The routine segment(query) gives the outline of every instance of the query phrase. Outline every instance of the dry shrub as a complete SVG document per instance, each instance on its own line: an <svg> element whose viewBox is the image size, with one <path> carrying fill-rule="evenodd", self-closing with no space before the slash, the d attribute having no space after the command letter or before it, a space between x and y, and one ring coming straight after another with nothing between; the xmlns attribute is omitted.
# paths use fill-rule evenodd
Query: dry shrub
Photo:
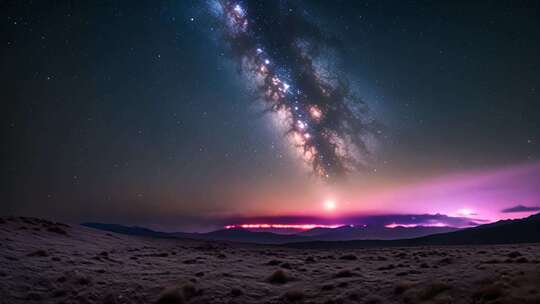
<svg viewBox="0 0 540 304"><path fill-rule="evenodd" d="M269 283L276 284L284 284L290 281L292 279L282 270L277 270L271 275L267 278L267 280Z"/></svg>
<svg viewBox="0 0 540 304"><path fill-rule="evenodd" d="M347 254L342 256L339 258L342 260L357 260L357 257L355 255L351 254Z"/></svg>
<svg viewBox="0 0 540 304"><path fill-rule="evenodd" d="M421 293L419 297L421 301L429 300L435 297L441 293L452 288L448 285L443 283L434 283L429 285L421 292Z"/></svg>
<svg viewBox="0 0 540 304"><path fill-rule="evenodd" d="M168 288L161 292L161 293L156 303L157 304L184 304L185 302L184 297L180 289L178 288Z"/></svg>
<svg viewBox="0 0 540 304"><path fill-rule="evenodd" d="M231 290L231 294L233 297L237 297L243 295L243 291L239 288L232 288Z"/></svg>
<svg viewBox="0 0 540 304"><path fill-rule="evenodd" d="M30 253L26 256L33 257L47 257L50 255L44 250L37 250L35 251Z"/></svg>
<svg viewBox="0 0 540 304"><path fill-rule="evenodd" d="M337 273L336 273L334 277L337 278L345 278L354 276L354 273L352 271L348 270L342 270Z"/></svg>
<svg viewBox="0 0 540 304"><path fill-rule="evenodd" d="M366 298L364 303L367 304L377 304L384 303L385 301L382 297L375 295L371 295Z"/></svg>
<svg viewBox="0 0 540 304"><path fill-rule="evenodd" d="M414 286L414 283L404 281L406 282L401 282L396 285L394 289L394 294L398 295L402 294L409 289Z"/></svg>
<svg viewBox="0 0 540 304"><path fill-rule="evenodd" d="M173 287L165 289L160 295L158 299L157 304L181 304L185 303L200 293L200 289L199 292L193 285L188 283L180 287Z"/></svg>
<svg viewBox="0 0 540 304"><path fill-rule="evenodd" d="M502 283L496 283L486 286L482 287L477 291L473 294L473 299L477 300L478 301L492 301L504 296L505 292L504 287Z"/></svg>
<svg viewBox="0 0 540 304"><path fill-rule="evenodd" d="M283 296L284 299L289 302L297 302L302 301L305 297L305 295L303 291L299 290L288 290Z"/></svg>

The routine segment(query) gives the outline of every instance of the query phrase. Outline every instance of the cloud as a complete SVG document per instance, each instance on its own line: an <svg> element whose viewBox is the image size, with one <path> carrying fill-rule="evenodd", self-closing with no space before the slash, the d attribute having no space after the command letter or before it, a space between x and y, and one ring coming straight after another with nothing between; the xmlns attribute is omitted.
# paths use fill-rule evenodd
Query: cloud
<svg viewBox="0 0 540 304"><path fill-rule="evenodd" d="M530 206L518 205L513 207L512 207L501 210L501 212L506 213L524 212L539 211L540 211L540 207L538 206Z"/></svg>

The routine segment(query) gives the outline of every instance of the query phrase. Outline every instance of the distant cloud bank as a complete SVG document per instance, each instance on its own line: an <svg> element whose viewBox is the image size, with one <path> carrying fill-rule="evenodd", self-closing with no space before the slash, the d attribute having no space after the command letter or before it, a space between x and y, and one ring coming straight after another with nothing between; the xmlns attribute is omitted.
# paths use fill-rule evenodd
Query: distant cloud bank
<svg viewBox="0 0 540 304"><path fill-rule="evenodd" d="M513 207L512 207L501 210L501 212L506 213L529 212L534 211L540 211L540 207L538 206L530 206L518 205Z"/></svg>

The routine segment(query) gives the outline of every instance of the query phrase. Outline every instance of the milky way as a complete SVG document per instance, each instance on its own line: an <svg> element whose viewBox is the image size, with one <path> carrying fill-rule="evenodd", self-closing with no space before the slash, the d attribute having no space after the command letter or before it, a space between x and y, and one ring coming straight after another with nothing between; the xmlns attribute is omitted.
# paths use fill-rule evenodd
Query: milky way
<svg viewBox="0 0 540 304"><path fill-rule="evenodd" d="M379 124L369 117L368 108L363 101L352 94L348 80L320 64L325 49L339 49L339 41L327 35L300 10L286 2L272 1L254 1L250 2L221 0L210 3L220 23L224 40L240 70L253 85L258 96L265 106L265 112L274 116L281 126L285 126L286 131L284 136L316 176L326 181L334 181L344 177L349 173L367 168L372 155L375 135L381 132Z"/></svg>

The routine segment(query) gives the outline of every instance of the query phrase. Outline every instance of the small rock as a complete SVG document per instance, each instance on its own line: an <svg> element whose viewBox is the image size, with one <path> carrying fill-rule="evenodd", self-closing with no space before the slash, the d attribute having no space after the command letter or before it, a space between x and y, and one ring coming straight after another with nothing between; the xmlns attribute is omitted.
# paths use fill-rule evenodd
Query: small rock
<svg viewBox="0 0 540 304"><path fill-rule="evenodd" d="M306 263L314 263L315 261L315 259L314 258L310 256L311 257L307 257L305 260Z"/></svg>
<svg viewBox="0 0 540 304"><path fill-rule="evenodd" d="M27 297L28 300L37 301L41 301L43 298L40 294L33 292L32 292L28 294Z"/></svg>
<svg viewBox="0 0 540 304"><path fill-rule="evenodd" d="M185 299L189 301L190 299L194 297L200 293L200 290L197 290L194 285L190 284L187 284L182 287L182 291Z"/></svg>
<svg viewBox="0 0 540 304"><path fill-rule="evenodd" d="M528 261L528 259L524 257L521 257L515 260L517 261L514 262L519 263L527 263Z"/></svg>
<svg viewBox="0 0 540 304"><path fill-rule="evenodd" d="M351 254L346 254L348 255L344 255L339 258L339 259L344 260L357 260L357 257L355 255Z"/></svg>
<svg viewBox="0 0 540 304"><path fill-rule="evenodd" d="M29 257L45 257L49 256L47 252L44 250L38 250L28 254Z"/></svg>
<svg viewBox="0 0 540 304"><path fill-rule="evenodd" d="M447 265L452 263L452 259L447 257L445 258L444 258L439 261L439 265Z"/></svg>
<svg viewBox="0 0 540 304"><path fill-rule="evenodd" d="M384 266L377 268L377 270L390 270L395 268L396 267L392 264L388 264L390 265Z"/></svg>
<svg viewBox="0 0 540 304"><path fill-rule="evenodd" d="M284 271L280 270L276 270L267 280L268 282L274 284L284 284L291 280L290 279L287 274Z"/></svg>
<svg viewBox="0 0 540 304"><path fill-rule="evenodd" d="M89 278L85 277L81 277L76 280L77 284L82 285L88 285L92 282L91 281Z"/></svg>
<svg viewBox="0 0 540 304"><path fill-rule="evenodd" d="M323 285L321 289L324 291L334 290L332 289L334 289L334 285L330 284L325 284L327 285Z"/></svg>
<svg viewBox="0 0 540 304"><path fill-rule="evenodd" d="M243 291L241 289L237 288L232 288L231 293L231 294L233 297L237 297L243 295Z"/></svg>
<svg viewBox="0 0 540 304"><path fill-rule="evenodd" d="M521 253L517 251L514 251L509 253L506 255L510 258L516 258L522 256L522 254Z"/></svg>
<svg viewBox="0 0 540 304"><path fill-rule="evenodd" d="M64 235L67 235L67 232L63 229L59 227L55 226L51 227L50 227L46 230L53 233Z"/></svg>
<svg viewBox="0 0 540 304"><path fill-rule="evenodd" d="M52 295L54 298L63 297L67 295L67 292L64 290L57 290L53 291Z"/></svg>
<svg viewBox="0 0 540 304"><path fill-rule="evenodd" d="M350 277L354 276L354 273L349 270L342 270L333 276L336 278L343 278Z"/></svg>
<svg viewBox="0 0 540 304"><path fill-rule="evenodd" d="M283 296L284 299L289 302L298 302L304 299L305 296L303 292L299 290L288 290Z"/></svg>
<svg viewBox="0 0 540 304"><path fill-rule="evenodd" d="M341 282L336 285L340 288L343 288L348 286L350 284L347 282Z"/></svg>
<svg viewBox="0 0 540 304"><path fill-rule="evenodd" d="M160 295L156 303L159 304L183 304L186 302L182 293L178 288L170 288L165 290L160 294Z"/></svg>

